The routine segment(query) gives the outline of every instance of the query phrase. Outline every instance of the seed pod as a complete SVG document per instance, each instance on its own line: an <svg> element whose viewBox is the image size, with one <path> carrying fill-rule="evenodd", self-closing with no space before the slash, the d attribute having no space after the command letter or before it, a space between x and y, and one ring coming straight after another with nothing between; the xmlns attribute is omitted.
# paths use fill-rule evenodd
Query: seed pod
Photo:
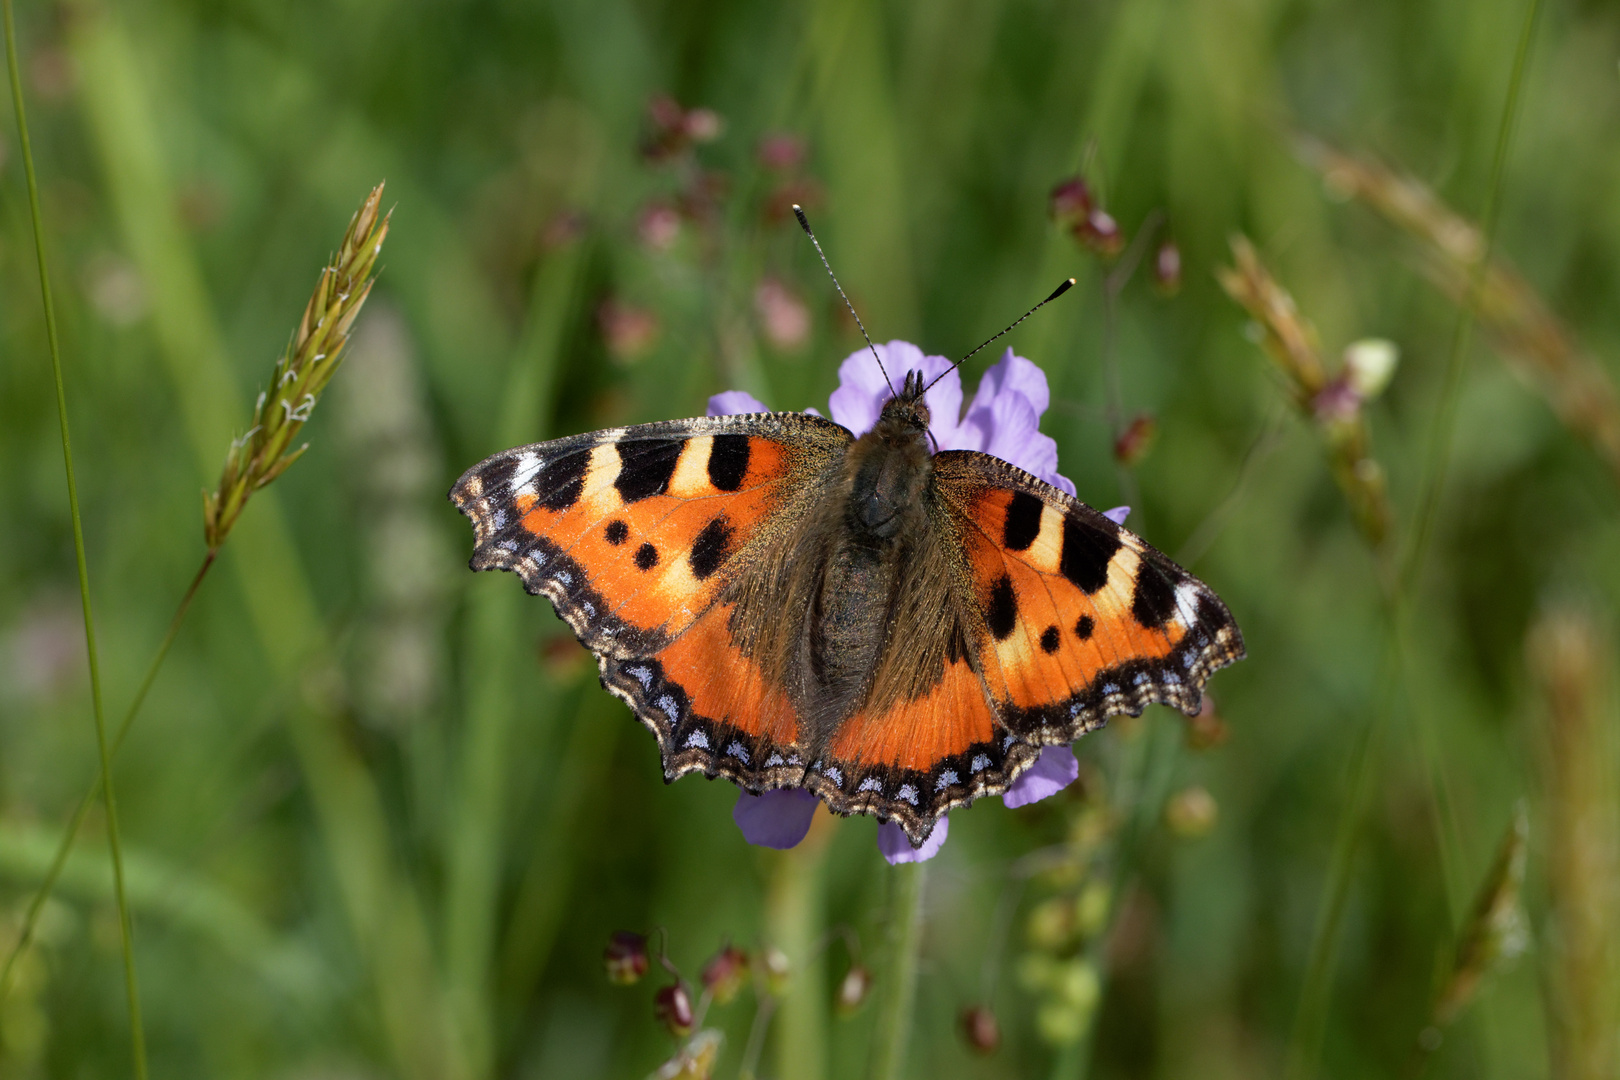
<svg viewBox="0 0 1620 1080"><path fill-rule="evenodd" d="M858 1010L869 994L872 984L872 977L870 971L860 964L854 964L848 971L840 982L835 998L835 1007L842 1015L849 1015Z"/></svg>
<svg viewBox="0 0 1620 1080"><path fill-rule="evenodd" d="M973 1050L983 1055L992 1054L999 1046L1001 1038L998 1021L988 1006L971 1006L962 1010L959 1018L960 1030L963 1038Z"/></svg>
<svg viewBox="0 0 1620 1080"><path fill-rule="evenodd" d="M694 1027L694 1013L691 997L684 983L679 981L660 989L655 996L654 1005L655 1016L673 1035L684 1038Z"/></svg>
<svg viewBox="0 0 1620 1080"><path fill-rule="evenodd" d="M790 963L785 953L773 946L768 946L761 952L760 959L766 977L767 985L771 993L779 996L785 992L791 970Z"/></svg>
<svg viewBox="0 0 1620 1080"><path fill-rule="evenodd" d="M1167 239L1161 243L1155 254L1152 266L1152 276L1156 287L1164 296L1173 296L1180 290L1182 276L1182 262L1179 248L1174 241Z"/></svg>
<svg viewBox="0 0 1620 1080"><path fill-rule="evenodd" d="M1111 258L1121 251L1125 243L1125 237L1123 231L1114 218L1101 208L1093 208L1074 229L1074 235L1081 244L1104 258Z"/></svg>
<svg viewBox="0 0 1620 1080"><path fill-rule="evenodd" d="M619 985L633 985L645 975L649 966L647 940L643 935L627 931L619 931L614 934L603 954L604 964L610 982Z"/></svg>
<svg viewBox="0 0 1620 1080"><path fill-rule="evenodd" d="M1157 421L1153 416L1143 413L1134 418L1125 431L1121 433L1114 443L1114 455L1118 463L1129 467L1140 461L1151 448L1157 433Z"/></svg>
<svg viewBox="0 0 1620 1080"><path fill-rule="evenodd" d="M736 947L728 945L712 958L703 968L701 978L704 988L710 992L717 1003L725 1004L732 1000L747 981L749 964L747 954Z"/></svg>
<svg viewBox="0 0 1620 1080"><path fill-rule="evenodd" d="M1049 212L1056 223L1063 227L1073 229L1082 224L1094 208L1090 191L1082 178L1076 176L1060 182L1054 187L1049 198Z"/></svg>

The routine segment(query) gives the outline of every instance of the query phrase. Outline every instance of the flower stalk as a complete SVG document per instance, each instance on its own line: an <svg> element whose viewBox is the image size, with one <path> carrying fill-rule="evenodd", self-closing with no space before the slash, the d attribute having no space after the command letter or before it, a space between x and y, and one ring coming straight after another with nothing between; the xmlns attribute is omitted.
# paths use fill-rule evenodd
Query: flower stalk
<svg viewBox="0 0 1620 1080"><path fill-rule="evenodd" d="M343 358L353 324L374 284L371 275L389 227L391 213L379 214L384 184L378 184L352 218L336 256L324 270L286 351L278 360L268 387L259 394L249 430L230 444L218 488L204 497L204 538L210 553L219 550L253 493L272 482L303 454L309 444L292 446Z"/></svg>
<svg viewBox="0 0 1620 1080"><path fill-rule="evenodd" d="M1234 236L1231 241L1235 265L1217 270L1218 280L1229 296L1246 310L1260 331L1260 344L1285 379L1293 407L1320 431L1327 449L1331 472L1345 497L1359 531L1372 548L1380 548L1387 537L1392 517L1382 468L1372 456L1362 405L1385 386L1392 361L1374 378L1362 369L1356 349L1347 350L1345 362L1337 372L1329 373L1314 325L1300 313L1291 294L1273 278L1246 237Z"/></svg>
<svg viewBox="0 0 1620 1080"><path fill-rule="evenodd" d="M904 1073L915 1001L918 959L922 930L922 905L927 873L927 862L914 862L896 866L891 905L891 952L887 977L883 982L873 1072L873 1080L900 1080Z"/></svg>

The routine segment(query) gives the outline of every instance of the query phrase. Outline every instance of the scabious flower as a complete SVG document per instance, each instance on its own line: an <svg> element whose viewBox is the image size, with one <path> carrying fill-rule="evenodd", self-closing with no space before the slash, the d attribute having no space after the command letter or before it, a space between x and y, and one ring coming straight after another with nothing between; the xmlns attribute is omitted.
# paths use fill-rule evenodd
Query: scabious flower
<svg viewBox="0 0 1620 1080"><path fill-rule="evenodd" d="M983 375L974 396L964 411L962 382L947 357L924 354L916 345L896 340L875 347L896 386L912 371L921 372L925 386L943 374L925 393L931 415L930 430L937 450L966 449L992 454L1073 495L1075 486L1057 471L1057 443L1039 431L1039 419L1051 402L1046 376L1033 362L1007 349L1001 360ZM792 848L807 835L819 798L803 789L780 789L756 795L741 791L732 815L749 843L780 849ZM892 391L868 350L862 349L848 356L839 369L840 384L829 400L830 417L859 436L873 427ZM1054 795L1078 777L1078 762L1069 747L1048 746L1003 796L1004 804L1013 809ZM903 830L893 822L879 825L877 846L890 864L928 860L940 850L948 834L948 818L941 817L921 847L913 848ZM743 391L729 391L710 397L709 416L769 411L767 406ZM1130 508L1121 506L1105 513L1122 525Z"/></svg>

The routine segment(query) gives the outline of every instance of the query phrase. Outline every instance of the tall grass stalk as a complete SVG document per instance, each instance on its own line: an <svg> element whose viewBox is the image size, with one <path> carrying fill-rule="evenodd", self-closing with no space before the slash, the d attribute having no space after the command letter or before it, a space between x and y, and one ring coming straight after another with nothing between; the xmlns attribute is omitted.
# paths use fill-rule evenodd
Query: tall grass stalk
<svg viewBox="0 0 1620 1080"><path fill-rule="evenodd" d="M72 452L57 324L51 291L36 172L31 149L20 78L12 0L2 0L8 72L24 165L52 371L68 492L99 761L101 788L105 804L131 1031L131 1047L136 1080L145 1080L148 1070L138 980L136 974L113 777L110 771L110 758L82 524Z"/></svg>
<svg viewBox="0 0 1620 1080"><path fill-rule="evenodd" d="M1407 555L1397 571L1387 605L1388 668L1392 669L1375 715L1361 737L1354 758L1349 798L1342 809L1289 1048L1287 1074L1291 1080L1305 1080L1315 1074L1325 1030L1338 935L1350 888L1356 845L1371 794L1385 729L1396 704L1390 687L1400 684L1401 654L1408 602L1432 535L1451 455L1459 399L1466 370L1473 304L1461 303L1449 348L1444 382L1427 453L1424 485ZM1529 0L1516 45L1513 64L1497 133L1483 211L1484 248L1473 286L1475 292L1488 267L1499 219L1503 175L1509 155L1527 61L1541 0Z"/></svg>
<svg viewBox="0 0 1620 1080"><path fill-rule="evenodd" d="M448 993L473 1076L487 1075L495 1060L492 963L495 939L512 722L520 701L515 685L521 669L520 617L525 595L504 581L478 581L467 622L468 692L465 727L460 750L458 795L448 842L447 884L444 923ZM533 279L526 325L513 356L495 436L498 447L547 439L562 343L574 311L587 244L577 240L544 258ZM523 700L555 699L554 693L529 694ZM556 708L542 712L554 727Z"/></svg>
<svg viewBox="0 0 1620 1080"><path fill-rule="evenodd" d="M1409 550L1402 570L1401 583L1409 593L1419 573L1432 535L1450 461L1462 385L1467 371L1471 333L1479 292L1491 265L1500 213L1502 180L1514 133L1523 80L1540 6L1540 0L1528 0L1517 44L1505 100L1499 124L1481 218L1483 248L1474 270L1466 298L1459 306L1450 343L1442 391L1425 459L1425 479Z"/></svg>

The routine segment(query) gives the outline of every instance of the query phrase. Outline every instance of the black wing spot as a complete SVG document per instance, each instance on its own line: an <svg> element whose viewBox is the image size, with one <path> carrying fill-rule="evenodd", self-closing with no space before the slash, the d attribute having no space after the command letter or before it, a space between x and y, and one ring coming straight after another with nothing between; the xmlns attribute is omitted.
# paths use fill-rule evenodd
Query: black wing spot
<svg viewBox="0 0 1620 1080"><path fill-rule="evenodd" d="M700 581L706 579L716 572L729 555L734 532L728 520L722 515L711 520L697 537L689 557L690 564L694 575Z"/></svg>
<svg viewBox="0 0 1620 1080"><path fill-rule="evenodd" d="M707 467L708 478L718 490L731 492L740 488L748 467L750 456L749 437L732 433L713 436Z"/></svg>
<svg viewBox="0 0 1620 1080"><path fill-rule="evenodd" d="M568 509L580 498L584 479L591 457L591 451L587 448L570 452L544 466L535 477L534 486L540 505L549 511L560 511Z"/></svg>
<svg viewBox="0 0 1620 1080"><path fill-rule="evenodd" d="M1081 615L1075 624L1074 631L1077 637L1082 641L1090 640L1096 625L1091 615Z"/></svg>
<svg viewBox="0 0 1620 1080"><path fill-rule="evenodd" d="M615 519L606 526L605 533L605 538L607 542L615 546L621 545L628 539L629 529L627 524L624 520Z"/></svg>
<svg viewBox="0 0 1620 1080"><path fill-rule="evenodd" d="M659 558L659 553L656 547L650 543L642 543L635 553L634 560L638 568L644 571L650 570L658 564Z"/></svg>
<svg viewBox="0 0 1620 1080"><path fill-rule="evenodd" d="M629 440L615 444L621 463L614 485L624 502L631 503L666 492L686 440L660 441Z"/></svg>
<svg viewBox="0 0 1620 1080"><path fill-rule="evenodd" d="M1062 575L1089 595L1097 592L1107 583L1109 565L1113 557L1123 546L1117 535L1109 533L1071 517L1065 517L1060 560L1060 568Z"/></svg>
<svg viewBox="0 0 1620 1080"><path fill-rule="evenodd" d="M1039 534L1044 503L1038 497L1023 491L1016 491L1008 505L1004 527L1004 546L1012 551L1025 551L1032 545Z"/></svg>
<svg viewBox="0 0 1620 1080"><path fill-rule="evenodd" d="M1043 651L1048 654L1056 653L1060 644L1060 633L1057 625L1050 625L1043 632L1040 639L1040 645Z"/></svg>
<svg viewBox="0 0 1620 1080"><path fill-rule="evenodd" d="M988 610L986 614L988 626L997 641L1006 639L1012 632L1016 624L1017 616L1017 598L1009 575L1003 574L992 588Z"/></svg>
<svg viewBox="0 0 1620 1080"><path fill-rule="evenodd" d="M1139 623L1148 628L1161 628L1176 609L1175 585L1167 573L1144 557L1139 567L1135 581L1132 613Z"/></svg>
<svg viewBox="0 0 1620 1080"><path fill-rule="evenodd" d="M479 473L478 478L481 484L482 494L487 497L509 489L517 466L517 457L514 455L490 464Z"/></svg>

